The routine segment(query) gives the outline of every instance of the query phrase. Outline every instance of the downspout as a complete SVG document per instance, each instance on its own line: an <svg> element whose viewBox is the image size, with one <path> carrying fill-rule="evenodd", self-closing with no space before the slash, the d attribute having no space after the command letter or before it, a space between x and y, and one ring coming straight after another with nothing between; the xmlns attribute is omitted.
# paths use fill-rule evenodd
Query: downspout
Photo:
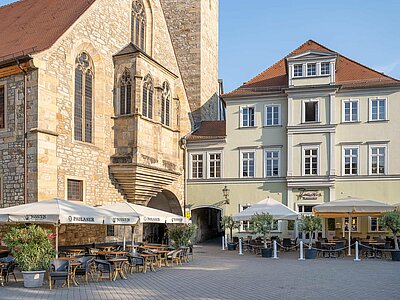
<svg viewBox="0 0 400 300"><path fill-rule="evenodd" d="M28 202L28 156L27 147L28 149L27 140L27 75L28 75L25 69L21 67L21 65L18 59L16 59L16 62L19 69L23 72L24 76L24 125L23 129L24 137L24 203L27 204Z"/></svg>

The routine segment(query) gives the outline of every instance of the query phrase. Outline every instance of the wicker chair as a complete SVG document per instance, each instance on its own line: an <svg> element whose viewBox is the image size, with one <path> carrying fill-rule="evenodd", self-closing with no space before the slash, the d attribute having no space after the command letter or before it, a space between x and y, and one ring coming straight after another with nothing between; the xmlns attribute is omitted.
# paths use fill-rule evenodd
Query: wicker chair
<svg viewBox="0 0 400 300"><path fill-rule="evenodd" d="M70 266L69 261L61 260L55 259L57 260L51 260L48 275L49 273L49 285L50 291L52 288L52 281L54 285L56 281L62 280L66 282L68 289L70 285Z"/></svg>

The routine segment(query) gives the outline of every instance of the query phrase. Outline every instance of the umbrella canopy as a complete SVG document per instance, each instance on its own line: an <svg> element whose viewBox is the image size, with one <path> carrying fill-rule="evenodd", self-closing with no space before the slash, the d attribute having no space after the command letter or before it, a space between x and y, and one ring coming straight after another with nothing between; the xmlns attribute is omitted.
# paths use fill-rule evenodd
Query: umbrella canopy
<svg viewBox="0 0 400 300"><path fill-rule="evenodd" d="M378 216L385 212L393 210L396 207L374 200L357 198L349 196L348 198L340 199L314 206L313 211L316 216L333 218L336 217L346 217L350 216L354 217L363 216Z"/></svg>
<svg viewBox="0 0 400 300"><path fill-rule="evenodd" d="M295 211L289 208L285 205L273 199L273 198L268 197L255 204L241 212L233 216L234 221L241 221L250 220L253 215L258 214L264 213L268 213L273 216L274 220L296 220L299 214Z"/></svg>
<svg viewBox="0 0 400 300"><path fill-rule="evenodd" d="M125 225L136 224L138 220L138 217L133 215L113 212L94 207L89 206L76 202L54 198L54 199L42 201L16 206L0 209L0 222L16 222L31 223L74 224L106 224Z"/></svg>
<svg viewBox="0 0 400 300"><path fill-rule="evenodd" d="M121 202L101 207L107 210L115 212L129 214L138 215L141 223L188 223L190 222L187 218L164 211L144 206L140 205L133 204L128 202Z"/></svg>

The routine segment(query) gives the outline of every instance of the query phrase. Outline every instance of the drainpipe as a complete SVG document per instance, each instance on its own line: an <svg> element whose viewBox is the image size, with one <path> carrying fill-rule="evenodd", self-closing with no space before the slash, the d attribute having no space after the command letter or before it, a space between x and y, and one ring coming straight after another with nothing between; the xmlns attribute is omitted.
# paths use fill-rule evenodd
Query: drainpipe
<svg viewBox="0 0 400 300"><path fill-rule="evenodd" d="M19 69L23 72L24 76L24 125L23 129L24 137L24 203L27 204L28 202L28 156L27 147L28 149L27 140L27 75L28 75L25 69L21 67L21 65L18 59L16 59L16 62Z"/></svg>
<svg viewBox="0 0 400 300"><path fill-rule="evenodd" d="M184 167L184 209L183 216L186 217L187 198L187 145L186 134L181 140L181 149L185 152L183 153Z"/></svg>

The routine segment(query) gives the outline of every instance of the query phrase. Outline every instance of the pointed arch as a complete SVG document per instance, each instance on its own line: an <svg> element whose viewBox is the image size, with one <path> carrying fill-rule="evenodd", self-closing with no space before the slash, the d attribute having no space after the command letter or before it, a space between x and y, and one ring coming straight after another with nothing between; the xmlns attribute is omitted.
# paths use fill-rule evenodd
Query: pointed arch
<svg viewBox="0 0 400 300"><path fill-rule="evenodd" d="M131 40L133 44L144 51L145 51L146 39L146 13L144 4L142 0L135 0L132 2L131 25Z"/></svg>
<svg viewBox="0 0 400 300"><path fill-rule="evenodd" d="M162 89L161 108L161 123L165 125L170 126L170 117L171 93L170 86L167 80L162 85Z"/></svg>
<svg viewBox="0 0 400 300"><path fill-rule="evenodd" d="M122 115L131 114L132 110L131 111L132 95L132 80L130 71L127 69L125 69L120 79L119 84L119 114Z"/></svg>
<svg viewBox="0 0 400 300"><path fill-rule="evenodd" d="M74 109L74 139L80 141L91 143L93 142L93 93L94 73L93 60L87 52L83 51L77 57L75 63L75 80Z"/></svg>
<svg viewBox="0 0 400 300"><path fill-rule="evenodd" d="M146 75L143 81L143 85L142 104L142 115L149 118L152 118L153 106L153 94L154 90L153 86L153 82L152 78L150 74L149 74L147 75Z"/></svg>

